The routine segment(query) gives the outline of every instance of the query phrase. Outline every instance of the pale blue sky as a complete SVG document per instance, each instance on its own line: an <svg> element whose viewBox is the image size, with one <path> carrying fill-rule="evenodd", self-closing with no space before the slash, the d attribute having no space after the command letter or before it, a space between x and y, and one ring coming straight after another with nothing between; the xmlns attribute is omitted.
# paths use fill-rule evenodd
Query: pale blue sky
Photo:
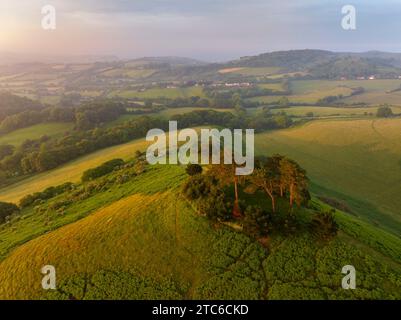
<svg viewBox="0 0 401 320"><path fill-rule="evenodd" d="M56 0L0 0L0 51L55 54L113 54L121 57L162 56L168 55L185 56L208 60L222 60L269 51L308 48L315 48L339 51L357 51L376 50L401 52L401 0L255 0ZM57 29L53 31L43 31L40 26L40 7L45 4L53 4L57 10ZM347 4L353 4L357 10L357 31L344 31L341 27L341 7Z"/></svg>

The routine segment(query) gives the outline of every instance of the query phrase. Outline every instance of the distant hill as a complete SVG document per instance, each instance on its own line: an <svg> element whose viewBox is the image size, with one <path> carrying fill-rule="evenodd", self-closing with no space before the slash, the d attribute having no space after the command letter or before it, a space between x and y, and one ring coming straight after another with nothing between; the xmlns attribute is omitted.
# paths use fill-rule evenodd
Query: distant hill
<svg viewBox="0 0 401 320"><path fill-rule="evenodd" d="M255 56L243 57L239 60L233 61L230 64L243 67L279 67L287 69L290 71L299 71L309 69L307 68L320 63L328 61L336 56L333 52L318 50L292 50L290 51L280 51L262 54Z"/></svg>
<svg viewBox="0 0 401 320"><path fill-rule="evenodd" d="M24 97L20 97L9 93L0 91L0 121L2 121L5 117L19 113L24 111L43 108L43 105L40 103Z"/></svg>
<svg viewBox="0 0 401 320"><path fill-rule="evenodd" d="M152 79L160 78L163 79L198 79L209 80L223 79L234 76L230 73L215 75L219 70L223 69L246 68L280 68L280 73L303 72L316 79L336 79L344 77L348 78L367 77L373 75L380 77L393 78L401 74L401 54L397 53L388 53L375 51L360 53L334 52L322 50L316 50L307 49L303 50L280 51L265 53L255 56L248 56L235 60L224 63L200 63L195 60L184 60L185 64L178 60L170 60L166 58L146 58L153 62L168 62L171 68L160 70L160 72L152 75Z"/></svg>
<svg viewBox="0 0 401 320"><path fill-rule="evenodd" d="M392 53L373 51L358 53L306 49L300 50L279 51L266 53L254 56L248 56L224 63L209 63L185 57L145 57L134 59L120 59L114 56L75 56L67 57L59 56L52 57L20 55L9 53L0 53L0 73L7 75L18 72L24 73L36 70L43 73L50 68L50 72L55 72L53 67L57 64L69 65L76 64L92 64L92 67L82 70L78 77L71 76L78 79L82 77L84 84L91 77L95 75L124 78L138 76L142 82L146 80L150 82L167 81L214 80L222 80L235 78L235 74L229 73L219 74L220 69L250 68L273 68L280 69L279 73L287 73L300 72L316 79L329 79L365 77L373 75L384 78L397 78L401 73L401 53ZM135 72L131 70L147 70L150 72ZM252 72L246 74L252 76Z"/></svg>
<svg viewBox="0 0 401 320"><path fill-rule="evenodd" d="M171 66L198 66L205 65L208 63L197 60L189 58L181 57L142 57L144 58L140 58L127 61L127 64L139 64L137 65L144 64L167 64Z"/></svg>
<svg viewBox="0 0 401 320"><path fill-rule="evenodd" d="M306 49L302 50L278 51L255 56L243 57L241 59L229 62L226 66L237 67L250 67L254 68L265 67L280 67L283 71L290 72L302 71L308 72L316 78L327 78L352 77L375 75L379 75L394 76L400 74L401 62L401 53L388 53L375 51L360 53L333 52L321 50L312 50Z"/></svg>
<svg viewBox="0 0 401 320"><path fill-rule="evenodd" d="M0 52L0 65L10 65L24 63L91 63L96 62L115 61L120 60L117 56L111 55L72 55L68 56L58 55L51 55L25 54L9 52Z"/></svg>

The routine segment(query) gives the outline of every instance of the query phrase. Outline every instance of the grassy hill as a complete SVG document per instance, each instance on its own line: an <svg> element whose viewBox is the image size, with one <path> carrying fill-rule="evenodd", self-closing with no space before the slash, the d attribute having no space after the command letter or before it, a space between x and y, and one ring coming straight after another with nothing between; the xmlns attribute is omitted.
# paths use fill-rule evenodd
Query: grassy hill
<svg viewBox="0 0 401 320"><path fill-rule="evenodd" d="M183 168L178 166L157 166L149 168L147 172L122 183L115 179L121 172L115 172L101 180L100 184L108 187L81 200L77 200L65 205L62 214L53 205L71 198L72 194L65 194L23 211L22 216L2 228L0 246L3 259L0 263L0 298L89 299L357 299L400 298L400 284L401 265L400 240L366 224L356 222L353 218L338 211L337 216L343 231L331 243L321 244L304 232L289 236L272 236L265 247L243 234L222 224L215 224L198 215L188 203L179 196L179 187L185 176ZM48 293L41 289L41 267L48 264L55 265L57 272L58 290ZM355 265L357 272L357 290L346 291L341 288L341 267L348 264ZM371 246L365 241L366 235L376 235L376 247ZM305 209L296 213L307 220L311 212ZM356 238L352 231L356 230L363 235Z"/></svg>
<svg viewBox="0 0 401 320"><path fill-rule="evenodd" d="M25 128L16 130L6 134L0 135L0 144L10 144L15 146L19 146L23 142L28 139L38 139L45 135L53 137L60 136L64 133L68 131L73 129L73 123L44 123Z"/></svg>
<svg viewBox="0 0 401 320"><path fill-rule="evenodd" d="M379 120L375 119L357 120L344 120L319 120L295 128L270 132L257 135L256 140L256 153L261 154L282 153L294 158L307 170L312 182L312 191L319 195L335 199L347 205L352 213L378 226L383 227L399 235L401 219L398 213L401 203L397 195L401 172L400 166L401 156L400 134L398 129L400 125L400 119ZM130 143L104 149L76 160L61 167L29 178L0 190L0 201L17 202L25 195L70 181L78 182L84 171L114 158L128 159L132 157L135 150L144 150L147 145L143 138Z"/></svg>
<svg viewBox="0 0 401 320"><path fill-rule="evenodd" d="M65 165L49 171L35 175L22 181L6 187L0 190L0 201L13 202L17 202L24 196L51 186L58 185L67 182L75 182L79 181L84 171L97 166L109 160L116 158L128 159L133 157L135 150L144 150L148 144L144 139L139 139L131 142L113 147L103 149L68 163Z"/></svg>
<svg viewBox="0 0 401 320"><path fill-rule="evenodd" d="M295 128L260 134L256 139L256 152L281 153L295 159L306 169L313 183L312 191L318 194L328 196L343 201L349 206L352 213L377 225L391 230L397 234L401 233L401 218L399 214L401 205L401 199L398 194L401 178L401 150L400 119L391 119L387 120L323 120L311 122Z"/></svg>

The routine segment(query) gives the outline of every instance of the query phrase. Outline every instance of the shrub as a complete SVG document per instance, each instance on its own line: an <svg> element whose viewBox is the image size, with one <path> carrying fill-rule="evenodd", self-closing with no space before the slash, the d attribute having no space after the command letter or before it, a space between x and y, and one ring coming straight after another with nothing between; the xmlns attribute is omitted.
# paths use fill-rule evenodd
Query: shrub
<svg viewBox="0 0 401 320"><path fill-rule="evenodd" d="M74 186L72 183L68 182L61 185L54 187L50 187L41 192L37 192L26 196L21 199L19 204L21 208L24 208L29 206L37 202L41 202L41 201L50 199L54 197L67 191L68 191L72 190Z"/></svg>
<svg viewBox="0 0 401 320"><path fill-rule="evenodd" d="M394 116L394 115L391 108L389 106L385 105L380 107L379 107L377 111L376 116L382 118L388 118Z"/></svg>
<svg viewBox="0 0 401 320"><path fill-rule="evenodd" d="M0 202L0 223L4 223L5 222L7 217L19 211L19 209L15 204L3 202Z"/></svg>
<svg viewBox="0 0 401 320"><path fill-rule="evenodd" d="M243 221L243 228L244 232L253 237L257 238L265 236L269 233L272 224L271 217L270 213L264 210L258 206L248 206L245 211L245 215Z"/></svg>
<svg viewBox="0 0 401 320"><path fill-rule="evenodd" d="M185 197L189 200L195 200L209 196L211 192L214 183L212 178L208 176L197 175L191 176L184 182L182 190Z"/></svg>
<svg viewBox="0 0 401 320"><path fill-rule="evenodd" d="M202 199L199 203L199 210L204 214L211 220L216 221L225 221L229 220L232 216L233 208L233 202L226 198L226 196L224 192L216 187L212 187L211 191L207 197Z"/></svg>
<svg viewBox="0 0 401 320"><path fill-rule="evenodd" d="M212 220L225 220L230 219L233 208L232 201L228 200L224 192L216 184L216 182L211 176L197 175L191 176L184 182L182 190L184 197L190 201L194 201L198 200L197 204L200 211Z"/></svg>
<svg viewBox="0 0 401 320"><path fill-rule="evenodd" d="M186 168L186 173L191 176L198 175L196 174L201 174L203 170L201 166L197 164L189 164Z"/></svg>
<svg viewBox="0 0 401 320"><path fill-rule="evenodd" d="M124 165L125 162L121 159L114 159L109 161L108 161L95 168L90 169L85 171L81 179L83 183L84 182L90 181L106 175L111 172L116 168L120 166Z"/></svg>
<svg viewBox="0 0 401 320"><path fill-rule="evenodd" d="M318 239L327 241L333 238L337 235L338 229L339 228L334 218L334 210L326 212L319 212L315 214L311 222L311 226L312 234Z"/></svg>

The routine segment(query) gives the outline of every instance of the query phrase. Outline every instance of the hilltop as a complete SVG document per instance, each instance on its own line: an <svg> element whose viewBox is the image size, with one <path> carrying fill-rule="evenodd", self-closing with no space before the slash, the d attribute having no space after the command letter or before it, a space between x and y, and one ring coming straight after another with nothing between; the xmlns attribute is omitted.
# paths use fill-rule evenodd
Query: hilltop
<svg viewBox="0 0 401 320"><path fill-rule="evenodd" d="M191 204L179 196L181 184L185 178L184 168L177 166L150 167L143 173L125 180L119 180L125 174L129 176L131 171L119 170L91 184L99 186L89 194L74 201L68 200L82 188L78 185L75 191L65 193L24 210L19 218L14 220L0 231L3 240L0 246L3 259L0 263L0 298L103 299L357 299L400 298L401 251L400 240L380 230L358 221L337 210L336 218L341 227L341 231L336 238L327 243L317 241L307 233L301 232L286 236L278 234L271 236L268 244L262 245L239 231L223 224L213 223L198 214ZM40 268L45 264L52 264L57 267L58 291L46 293L40 288ZM348 291L341 289L341 267L352 263L357 269L358 290ZM302 209L296 213L306 223L312 215L312 209ZM375 245L371 246L368 241L374 237Z"/></svg>

